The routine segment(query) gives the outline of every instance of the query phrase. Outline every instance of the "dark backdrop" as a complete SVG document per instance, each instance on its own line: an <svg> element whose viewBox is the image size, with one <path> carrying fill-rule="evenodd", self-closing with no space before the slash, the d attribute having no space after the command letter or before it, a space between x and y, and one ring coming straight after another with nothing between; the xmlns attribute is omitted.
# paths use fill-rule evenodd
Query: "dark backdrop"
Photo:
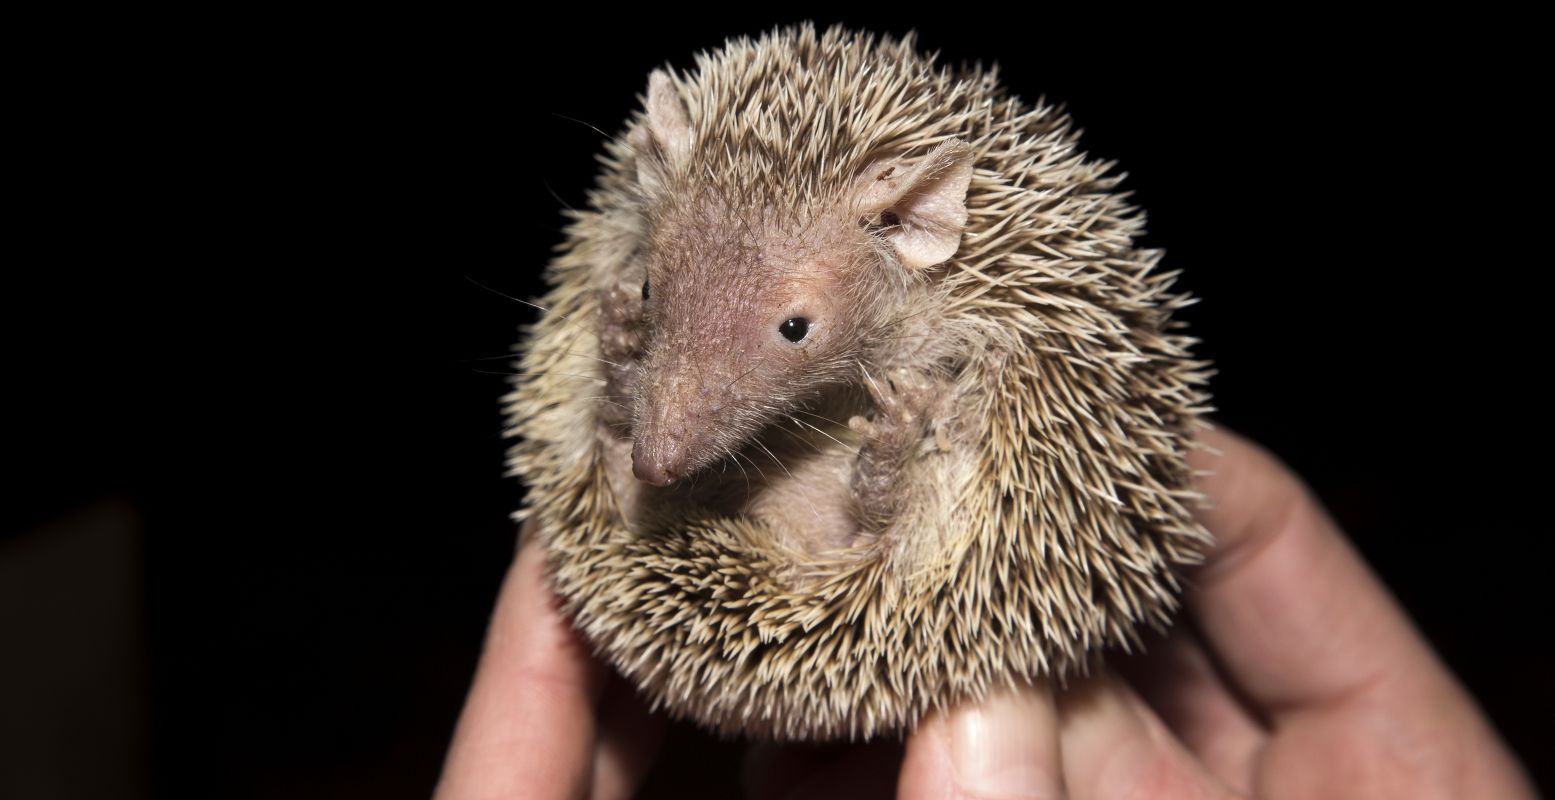
<svg viewBox="0 0 1555 800"><path fill-rule="evenodd" d="M603 131L616 132L654 67L802 13L713 20L663 7L632 14L552 8L545 19L256 19L190 20L102 19L40 28L41 53L24 81L27 185L5 315L11 399L5 454L15 476L4 505L0 565L17 564L0 618L10 651L0 672L0 697L32 698L0 725L0 748L36 757L0 760L0 780L56 797L111 785L129 795L422 797L433 784L513 541L521 489L504 477L498 405L507 349L533 312L497 293L531 298L562 223L560 208L583 203ZM1524 174L1514 47L1465 56L1464 43L1496 45L1501 34L1476 27L1303 19L1146 21L1127 30L1115 13L1073 18L963 7L918 18L878 13L844 21L899 34L912 27L946 61L995 60L1019 95L1066 101L1090 154L1119 161L1179 284L1203 299L1183 315L1219 371L1212 383L1218 420L1263 442L1304 475L1547 787L1551 703L1545 535L1547 397L1533 386L1547 362L1534 279L1546 260L1542 228L1521 222L1509 187ZM736 750L681 729L653 783L665 792L728 772L674 773Z"/></svg>

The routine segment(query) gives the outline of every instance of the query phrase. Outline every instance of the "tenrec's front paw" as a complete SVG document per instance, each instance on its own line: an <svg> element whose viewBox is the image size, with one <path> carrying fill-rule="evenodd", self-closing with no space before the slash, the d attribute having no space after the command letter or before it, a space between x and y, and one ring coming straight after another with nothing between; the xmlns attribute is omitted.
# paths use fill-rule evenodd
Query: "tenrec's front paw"
<svg viewBox="0 0 1555 800"><path fill-rule="evenodd" d="M880 429L878 425L863 416L855 415L848 420L848 424L849 428L858 433L860 437L866 440L878 439L880 436Z"/></svg>
<svg viewBox="0 0 1555 800"><path fill-rule="evenodd" d="M639 292L630 291L622 284L601 292L601 323L600 338L601 354L609 361L622 361L640 353L643 344L641 330L642 304Z"/></svg>
<svg viewBox="0 0 1555 800"><path fill-rule="evenodd" d="M849 426L863 437L867 445L871 443L888 448L901 449L908 447L924 435L930 412L942 398L943 387L929 376L914 370L898 369L877 377L871 376L865 383L870 397L876 408L873 418L855 416L849 420Z"/></svg>

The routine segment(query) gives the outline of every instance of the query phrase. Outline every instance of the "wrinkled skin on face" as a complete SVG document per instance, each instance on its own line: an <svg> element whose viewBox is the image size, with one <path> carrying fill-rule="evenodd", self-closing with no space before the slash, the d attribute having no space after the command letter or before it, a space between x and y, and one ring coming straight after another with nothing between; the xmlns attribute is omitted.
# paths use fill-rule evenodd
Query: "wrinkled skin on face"
<svg viewBox="0 0 1555 800"><path fill-rule="evenodd" d="M645 351L634 404L633 472L639 479L660 486L674 482L730 454L767 424L857 371L861 347L900 301L903 287L888 279L892 264L867 232L840 209L803 224L782 224L760 211L692 207L674 212L659 227L645 259L649 290L644 305Z"/></svg>
<svg viewBox="0 0 1555 800"><path fill-rule="evenodd" d="M923 153L885 153L870 161L843 188L801 198L781 191L789 185L780 178L742 186L710 174L698 160L698 145L693 124L669 77L660 71L651 76L644 120L632 134L647 234L638 252L644 276L639 367L632 382L633 475L659 487L671 484L737 451L763 428L818 395L826 386L859 381L871 366L869 354L913 295L931 284L925 272L954 255L967 220L965 201L973 169L973 152L960 140L943 141ZM744 173L784 176L784 165L765 163Z"/></svg>

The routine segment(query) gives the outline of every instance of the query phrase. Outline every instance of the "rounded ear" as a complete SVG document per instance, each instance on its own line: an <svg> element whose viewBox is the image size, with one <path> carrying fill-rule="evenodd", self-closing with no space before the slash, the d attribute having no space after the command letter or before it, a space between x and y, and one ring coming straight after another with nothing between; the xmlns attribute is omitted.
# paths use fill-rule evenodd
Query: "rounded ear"
<svg viewBox="0 0 1555 800"><path fill-rule="evenodd" d="M633 135L631 142L637 153L638 180L648 186L661 185L669 174L683 167L689 156L692 136L691 122L684 102L677 91L673 81L663 69L656 69L650 75L645 107L646 113L643 123Z"/></svg>
<svg viewBox="0 0 1555 800"><path fill-rule="evenodd" d="M972 148L958 138L943 142L923 157L912 162L900 157L876 162L860 176L854 190L856 203L862 217L871 223L883 226L880 233L894 248L902 265L910 269L925 269L947 261L957 251L968 217L965 201L973 170Z"/></svg>

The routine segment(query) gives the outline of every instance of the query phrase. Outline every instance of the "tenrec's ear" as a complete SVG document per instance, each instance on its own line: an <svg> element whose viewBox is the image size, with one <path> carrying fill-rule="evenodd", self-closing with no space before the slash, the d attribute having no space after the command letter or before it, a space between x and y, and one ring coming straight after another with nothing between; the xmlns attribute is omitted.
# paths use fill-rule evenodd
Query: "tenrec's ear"
<svg viewBox="0 0 1555 800"><path fill-rule="evenodd" d="M692 136L690 119L685 105L668 74L659 68L650 74L646 104L646 115L644 123L637 131L632 143L638 151L637 163L640 182L651 185L662 183L664 176L659 171L666 169L673 172L683 166L689 155Z"/></svg>
<svg viewBox="0 0 1555 800"><path fill-rule="evenodd" d="M876 162L860 178L854 193L861 216L872 223L884 225L881 235L891 243L904 266L909 269L925 269L944 262L956 253L968 218L965 201L973 170L973 151L964 141L953 139L943 143L914 163L898 158Z"/></svg>

